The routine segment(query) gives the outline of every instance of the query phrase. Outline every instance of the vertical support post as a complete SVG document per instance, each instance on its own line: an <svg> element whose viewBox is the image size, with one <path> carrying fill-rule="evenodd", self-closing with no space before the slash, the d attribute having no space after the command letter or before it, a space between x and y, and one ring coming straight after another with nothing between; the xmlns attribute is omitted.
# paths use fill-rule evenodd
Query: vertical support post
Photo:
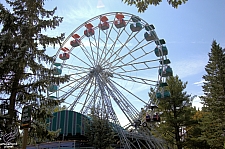
<svg viewBox="0 0 225 149"><path fill-rule="evenodd" d="M22 148L22 149L26 149L27 141L28 132L28 128L24 128L23 132L24 131L23 137Z"/></svg>

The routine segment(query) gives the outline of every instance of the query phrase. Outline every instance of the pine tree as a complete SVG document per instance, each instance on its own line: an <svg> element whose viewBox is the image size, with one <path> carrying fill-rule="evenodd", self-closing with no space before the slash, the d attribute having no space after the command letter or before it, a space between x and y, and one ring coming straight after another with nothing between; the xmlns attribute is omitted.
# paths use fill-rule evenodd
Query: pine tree
<svg viewBox="0 0 225 149"><path fill-rule="evenodd" d="M92 146L99 149L103 149L110 148L111 146L111 144L115 143L114 137L115 133L113 130L113 124L111 123L106 119L104 119L96 115L92 114L91 116L90 114L90 121L88 121L86 126L87 132L86 136L87 136L89 141Z"/></svg>
<svg viewBox="0 0 225 149"><path fill-rule="evenodd" d="M186 140L187 128L191 126L194 122L192 119L193 114L191 104L192 101L195 96L191 97L191 95L188 95L186 91L184 91L186 87L187 83L188 82L182 82L179 78L178 76L172 76L166 79L168 80L166 81L168 85L166 89L171 93L170 98L166 98L160 99L159 106L160 111L162 111L161 118L161 122L159 125L158 130L167 141L173 146L176 145L177 149L181 149L185 146L186 142Z"/></svg>
<svg viewBox="0 0 225 149"><path fill-rule="evenodd" d="M47 34L47 29L55 29L62 21L62 17L54 16L56 9L51 10L47 10L44 8L45 0L6 0L6 2L10 7L10 11L0 3L0 23L2 27L0 34L0 84L1 82L0 90L1 96L8 97L10 102L8 110L9 116L9 120L5 126L7 126L9 130L13 124L17 121L15 108L17 107L21 108L26 105L32 105L32 129L29 130L34 132L29 134L36 133L38 138L44 139L47 138L51 139L51 132L47 131L47 126L45 122L47 117L51 116L52 112L52 109L62 101L46 97L46 93L47 87L53 83L57 84L65 82L68 78L68 76L65 77L53 76L53 70L45 66L52 64L55 58L45 54L47 47L51 47L55 48L56 45L60 45L62 40L64 39L64 33L56 37L49 37ZM39 100L39 103L36 101Z"/></svg>
<svg viewBox="0 0 225 149"><path fill-rule="evenodd" d="M225 106L225 50L221 49L223 48L214 40L212 43L211 51L208 55L209 59L208 63L205 68L206 72L206 75L202 76L205 81L203 86L204 96L201 97L204 107L204 112L206 113L203 118L203 122L201 123L202 127L201 128L203 133L202 138L202 139L206 139L208 144L213 148L223 148L223 146L225 142L225 110L224 112Z"/></svg>
<svg viewBox="0 0 225 149"><path fill-rule="evenodd" d="M202 140L201 138L202 132L200 123L202 122L202 119L205 114L208 114L202 111L204 110L196 110L195 106L193 109L194 115L193 114L193 119L195 122L195 123L187 128L188 129L187 134L187 139L186 137L187 143L186 147L188 148L201 149L210 149L210 147L207 143L206 140Z"/></svg>

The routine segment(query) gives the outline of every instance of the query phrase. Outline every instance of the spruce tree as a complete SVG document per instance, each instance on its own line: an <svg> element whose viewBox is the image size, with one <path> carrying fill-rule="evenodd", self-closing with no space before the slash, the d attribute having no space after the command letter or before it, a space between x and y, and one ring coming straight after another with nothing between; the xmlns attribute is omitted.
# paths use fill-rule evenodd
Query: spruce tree
<svg viewBox="0 0 225 149"><path fill-rule="evenodd" d="M92 114L91 116L90 114L90 119L86 124L86 128L87 132L86 135L89 141L92 146L99 149L103 149L110 148L111 146L111 144L115 143L114 134L115 136L115 130L113 130L113 124L111 123L106 119L100 117L100 116Z"/></svg>
<svg viewBox="0 0 225 149"><path fill-rule="evenodd" d="M187 148L202 149L210 149L210 146L208 145L206 140L202 140L201 138L202 132L200 123L202 122L203 115L208 114L203 112L205 110L196 110L195 106L193 109L194 116L193 114L193 119L195 122L195 123L187 128L188 129L186 141L187 141L187 145L186 146Z"/></svg>
<svg viewBox="0 0 225 149"><path fill-rule="evenodd" d="M170 96L171 97L167 98L160 99L159 104L159 110L162 112L161 117L161 122L159 125L158 130L162 135L168 142L170 144L174 147L176 145L177 149L181 149L186 146L187 141L186 143L187 128L191 126L194 122L192 118L194 113L192 111L192 101L195 96L188 95L186 91L184 91L186 87L187 83L188 82L182 82L179 78L178 76L172 76L166 79L168 80L166 81L168 85L165 89L166 89L170 92Z"/></svg>
<svg viewBox="0 0 225 149"><path fill-rule="evenodd" d="M202 124L201 122L201 127L203 134L201 138L207 140L207 142L210 146L212 148L223 148L223 146L225 142L225 110L224 112L225 106L225 50L222 49L218 43L214 40L211 47L211 51L208 55L209 59L208 63L205 68L206 74L202 77L205 81L203 86L204 96L201 97L204 108L204 112L207 114L204 114Z"/></svg>
<svg viewBox="0 0 225 149"><path fill-rule="evenodd" d="M45 122L47 117L51 116L52 112L52 109L62 101L55 99L46 97L46 91L48 86L52 84L57 84L65 82L68 78L68 76L64 77L54 76L53 71L50 66L54 61L55 57L48 56L45 52L48 47L55 48L56 45L61 45L61 42L64 38L64 34L54 37L50 37L46 34L48 29L55 29L61 23L63 18L54 15L56 8L52 10L47 10L44 8L45 0L6 0L6 5L7 3L11 9L8 9L0 3L0 23L2 27L0 34L0 78L1 82L0 90L1 96L9 99L8 118L7 124L3 125L10 131L12 124L15 124L18 119L16 116L16 107L21 108L27 105L32 105L32 127L29 134L36 134L36 137L41 140L50 139L52 138L51 132L47 131L47 126Z"/></svg>

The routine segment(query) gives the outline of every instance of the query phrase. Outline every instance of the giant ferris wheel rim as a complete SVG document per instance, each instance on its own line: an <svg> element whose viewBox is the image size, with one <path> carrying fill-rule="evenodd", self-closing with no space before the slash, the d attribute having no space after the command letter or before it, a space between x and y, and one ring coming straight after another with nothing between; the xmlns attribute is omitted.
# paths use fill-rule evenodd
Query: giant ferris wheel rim
<svg viewBox="0 0 225 149"><path fill-rule="evenodd" d="M131 19L132 16L136 16L138 15L134 15L130 13L124 12L108 12L110 13L106 13L98 15L86 21L79 26L73 31L72 31L70 35L67 36L67 37L62 44L62 45L58 50L56 56L57 57L58 57L62 47L66 46L65 45L73 35L88 23L92 22L93 21L98 19L100 20L101 16L113 16L114 14L114 21L116 17L115 16L116 14L121 13L125 16L127 16ZM139 17L142 22L143 25L149 25L146 21ZM158 75L158 80L154 82L159 82L157 81L161 80L162 77ZM62 64L62 67L65 66L65 59ZM156 40L160 40L159 39L157 35L156 33ZM70 51L72 51L74 47L72 47L71 46ZM86 35L82 35L81 38L84 38L85 36ZM52 66L50 67L53 67L53 63ZM154 85L156 86L159 84ZM101 21L99 21L100 24ZM97 25L96 27L98 27L100 29ZM56 58L55 61L56 63Z"/></svg>
<svg viewBox="0 0 225 149"><path fill-rule="evenodd" d="M143 28L137 32L133 33L128 26L134 22L130 21L132 16L137 16L130 13L122 12L110 12L108 13L100 14L86 21L76 28L67 36L57 52L54 62L51 66L51 69L57 61L62 48L68 43L73 35L83 30L86 24L95 22L93 29L99 30L99 34L93 34L94 37L88 36L87 37L90 48L83 44L78 46L80 50L72 50L77 47L69 46L69 54L80 63L84 64L86 67L77 63L72 63L62 59L61 68L73 71L69 74L72 78L69 83L59 88L59 90L52 93L60 94L56 92L61 92L59 97L66 100L66 99L73 98L71 102L66 101L69 105L72 111L77 105L81 105L79 110L85 115L94 107L94 111L96 111L104 116L109 117L110 122L113 122L119 126L122 120L118 117L118 113L113 106L113 102L124 114L130 125L134 126L136 120L140 121L140 116L139 111L135 105L124 94L125 91L128 95L140 101L145 105L149 105L149 101L143 100L130 90L123 83L121 86L121 80L133 83L136 85L141 83L150 88L150 84L156 88L160 87L158 83L164 78L158 73L158 68L163 68L165 64L149 65L149 63L155 63L160 60L162 60L167 57L163 55L158 56L153 59L145 59L145 56L154 55L154 49L147 50L148 46L158 46L162 48L162 46L156 33L153 41L146 41L142 34L142 40L136 39ZM101 16L111 16L112 20L110 21L111 25L110 29L118 30L120 31L105 31L103 35L100 35L101 29L99 26ZM127 22L122 31L116 27L114 23L117 13L121 13L128 18ZM93 49L91 44L95 41L103 38L104 35L107 39L103 40L103 49L99 48L99 43L93 46ZM157 69L154 79L150 79L147 72L156 70ZM125 133L120 129L118 129L118 133L122 138L126 140ZM142 26L149 25L146 21L139 17ZM138 76L136 75L144 71L148 77ZM74 52L83 52L83 56L86 56L86 59L81 57ZM133 56L136 51L143 51L140 55ZM119 48L117 49L113 46L119 40ZM126 44L135 41L134 45L130 47ZM108 46L108 42L104 40L109 40L113 44L105 48L105 46ZM126 37L125 41L121 40L123 32ZM81 41L86 37L83 33L80 37ZM112 38L113 32L119 37ZM98 55L98 51L106 55L102 56ZM99 63L93 61L98 60L97 56L100 56ZM134 68L139 64L144 64L138 68ZM125 61L124 58L129 57L130 59ZM125 50L125 54L120 51ZM128 30L132 33L126 33ZM140 138L139 134L135 134ZM142 45L142 42L147 43ZM158 45L155 41L158 41ZM110 52L109 56L107 52ZM113 57L114 53L116 57ZM133 68L130 71L129 68ZM147 141L151 142L150 139ZM96 51L92 50L96 49Z"/></svg>
<svg viewBox="0 0 225 149"><path fill-rule="evenodd" d="M60 52L60 49L63 48L66 43L72 36L74 34L80 29L88 23L94 20L99 19L101 18L99 17L106 15L110 15L114 14L115 15L119 13L121 13L127 15L131 17L132 16L138 16L130 13L124 12L107 12L109 13L104 13L91 18L91 19L88 20L83 23L72 31L65 39L59 48L56 55L54 56L57 57ZM142 21L147 25L149 25L149 23L143 19L139 17L141 20ZM157 35L156 33L156 40L160 40L159 39ZM52 66L51 67L52 69Z"/></svg>

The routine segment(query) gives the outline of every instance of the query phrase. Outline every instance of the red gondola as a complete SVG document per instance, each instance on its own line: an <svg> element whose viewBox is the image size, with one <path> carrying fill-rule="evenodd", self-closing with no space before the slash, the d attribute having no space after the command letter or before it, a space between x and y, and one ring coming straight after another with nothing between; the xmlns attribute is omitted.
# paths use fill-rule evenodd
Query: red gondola
<svg viewBox="0 0 225 149"><path fill-rule="evenodd" d="M69 53L63 53L59 55L59 58L62 60L66 60L70 58L70 57Z"/></svg>
<svg viewBox="0 0 225 149"><path fill-rule="evenodd" d="M157 112L154 116L153 114L153 121L158 122L160 122L160 117Z"/></svg>
<svg viewBox="0 0 225 149"><path fill-rule="evenodd" d="M117 20L115 21L114 22L114 23L117 28L121 28L126 26L126 23L123 18L124 18L124 15L122 13L118 13L116 16Z"/></svg>
<svg viewBox="0 0 225 149"><path fill-rule="evenodd" d="M105 30L109 28L109 24L108 21L107 23L108 19L106 16L102 16L100 19L102 23L101 23L98 25L100 29L101 28L103 30Z"/></svg>
<svg viewBox="0 0 225 149"><path fill-rule="evenodd" d="M75 39L71 41L70 44L72 47L76 47L80 45L80 36L77 34L75 34L71 36Z"/></svg>
<svg viewBox="0 0 225 149"><path fill-rule="evenodd" d="M89 23L84 26L87 28L84 32L85 36L89 37L93 35L94 35L93 25L90 23Z"/></svg>
<svg viewBox="0 0 225 149"><path fill-rule="evenodd" d="M60 49L63 50L61 51L67 52L70 50L66 47L64 47Z"/></svg>

